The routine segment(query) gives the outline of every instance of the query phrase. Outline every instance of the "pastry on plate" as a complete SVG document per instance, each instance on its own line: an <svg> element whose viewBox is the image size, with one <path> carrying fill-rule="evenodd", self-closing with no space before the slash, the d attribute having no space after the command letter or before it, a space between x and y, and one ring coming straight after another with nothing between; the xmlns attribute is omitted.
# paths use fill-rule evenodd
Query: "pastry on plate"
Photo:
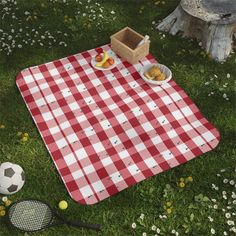
<svg viewBox="0 0 236 236"><path fill-rule="evenodd" d="M145 72L144 71L144 75L147 79L152 80L160 81L165 80L165 74L161 72L160 68L159 67L155 65L156 66L153 66Z"/></svg>

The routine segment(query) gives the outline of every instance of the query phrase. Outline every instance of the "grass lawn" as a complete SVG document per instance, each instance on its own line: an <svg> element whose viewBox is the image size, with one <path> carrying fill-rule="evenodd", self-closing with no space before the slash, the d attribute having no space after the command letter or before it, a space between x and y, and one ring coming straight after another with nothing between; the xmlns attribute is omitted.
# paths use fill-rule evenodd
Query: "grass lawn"
<svg viewBox="0 0 236 236"><path fill-rule="evenodd" d="M9 198L13 201L21 199L34 198L41 199L56 207L59 201L63 199L68 201L69 209L60 213L70 220L81 219L87 222L103 224L103 229L100 234L89 230L70 228L65 226L49 229L34 235L101 235L105 236L132 235L156 235L156 228L150 229L154 225L161 230L160 235L188 235L192 236L225 235L233 235L234 225L236 221L236 204L235 199L236 185L231 181L236 181L235 117L236 63L236 58L234 54L223 64L212 61L201 49L196 41L192 41L176 36L164 35L154 29L153 24L167 15L175 8L179 1L173 0L164 2L151 0L144 1L138 0L121 1L115 0L80 1L58 0L16 0L16 6L12 0L0 1L0 135L0 162L8 161L20 164L26 172L26 183L22 190ZM151 41L151 52L158 60L172 69L176 82L183 88L197 105L207 119L217 127L221 134L221 141L216 149L199 157L188 163L158 175L127 189L113 197L91 206L85 206L75 203L69 196L60 178L15 84L16 76L21 69L87 50L108 43L110 35L127 25L141 33L150 35ZM0 217L0 235L28 235L12 230L7 226L5 217ZM184 188L177 187L177 183L181 177L186 178L193 176L193 182L188 182ZM19 131L29 133L28 142L22 143L17 135ZM132 223L136 223L136 229L131 228ZM12 43L8 48L7 43Z"/></svg>

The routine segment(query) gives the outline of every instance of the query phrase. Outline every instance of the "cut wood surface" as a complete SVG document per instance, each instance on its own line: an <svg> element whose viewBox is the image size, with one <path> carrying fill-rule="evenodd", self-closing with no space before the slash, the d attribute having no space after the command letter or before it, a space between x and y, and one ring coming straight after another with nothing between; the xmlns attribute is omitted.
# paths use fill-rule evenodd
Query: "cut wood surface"
<svg viewBox="0 0 236 236"><path fill-rule="evenodd" d="M188 37L195 38L201 42L207 53L209 53L213 59L221 62L226 60L233 48L235 41L233 38L236 31L236 0L181 0L178 6L173 12L157 25L157 29L163 31L168 32L173 35L176 35L180 31L184 37Z"/></svg>

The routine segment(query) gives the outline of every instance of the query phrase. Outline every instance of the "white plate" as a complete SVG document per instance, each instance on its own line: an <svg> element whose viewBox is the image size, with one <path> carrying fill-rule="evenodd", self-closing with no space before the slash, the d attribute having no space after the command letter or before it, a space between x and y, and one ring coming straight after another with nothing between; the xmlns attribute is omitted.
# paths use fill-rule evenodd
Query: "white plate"
<svg viewBox="0 0 236 236"><path fill-rule="evenodd" d="M107 52L110 58L111 56L114 60L114 64L109 67L110 68L96 67L96 64L99 62L96 62L95 58L96 56L93 57L91 61L91 63L92 67L98 70L104 71L114 69L112 68L116 67L118 59L115 57L113 53L109 52Z"/></svg>
<svg viewBox="0 0 236 236"><path fill-rule="evenodd" d="M170 69L164 65L158 63L156 64L148 64L142 67L140 71L140 74L143 80L148 83L156 85L161 85L165 83L166 83L171 80L172 76L172 73ZM161 71L161 72L165 74L166 78L165 80L159 81L147 79L144 75L145 72L153 66L155 66L155 65L159 67Z"/></svg>

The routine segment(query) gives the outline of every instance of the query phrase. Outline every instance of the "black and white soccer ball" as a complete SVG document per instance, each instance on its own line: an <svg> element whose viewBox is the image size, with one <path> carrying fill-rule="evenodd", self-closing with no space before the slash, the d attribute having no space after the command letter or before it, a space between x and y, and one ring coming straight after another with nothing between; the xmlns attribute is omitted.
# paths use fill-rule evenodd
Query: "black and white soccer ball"
<svg viewBox="0 0 236 236"><path fill-rule="evenodd" d="M0 164L0 194L6 195L10 195L15 193L19 191L23 186L25 182L25 174L23 170L19 165L8 162L7 162Z"/></svg>

